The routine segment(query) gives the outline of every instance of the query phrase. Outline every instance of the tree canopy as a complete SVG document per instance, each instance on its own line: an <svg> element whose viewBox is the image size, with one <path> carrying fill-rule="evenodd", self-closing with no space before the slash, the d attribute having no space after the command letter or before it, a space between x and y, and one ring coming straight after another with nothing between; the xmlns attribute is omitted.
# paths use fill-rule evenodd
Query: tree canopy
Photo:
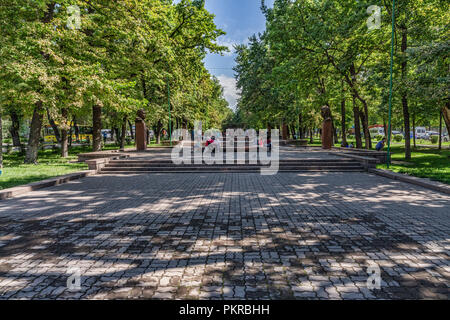
<svg viewBox="0 0 450 320"><path fill-rule="evenodd" d="M231 111L223 97L222 88L217 79L210 75L202 62L207 52L221 53L227 49L216 43L217 38L225 33L214 24L214 16L205 9L203 0L183 0L175 3L171 0L88 0L35 1L19 0L0 0L0 23L3 38L0 50L0 105L2 112L19 121L31 118L26 162L36 162L40 131L43 125L49 123L60 135L63 155L67 153L67 137L71 124L75 121L88 123L94 127L93 148L98 151L101 147L100 129L107 125L113 127L134 119L137 109L147 110L149 125L158 130L168 127L168 93L170 88L173 125L191 125L196 118L208 119L208 126L219 126Z"/></svg>
<svg viewBox="0 0 450 320"><path fill-rule="evenodd" d="M242 93L238 106L239 121L261 126L274 125L281 123L300 127L300 137L305 130L320 127L320 108L324 105L331 107L335 128L340 126L344 142L349 127L346 122L353 121L357 147L372 147L369 125L387 124L389 87L389 59L391 40L391 23L392 1L318 0L275 0L273 8L268 8L263 0L261 8L266 17L266 29L264 33L252 36L247 45L237 46L236 71L237 84ZM433 0L429 1L400 1L396 7L396 31L395 38L393 126L404 130L408 149L411 113L422 124L436 124L442 112L449 130L449 57L448 2ZM353 116L346 112L346 105L351 103ZM364 138L362 142L360 132Z"/></svg>

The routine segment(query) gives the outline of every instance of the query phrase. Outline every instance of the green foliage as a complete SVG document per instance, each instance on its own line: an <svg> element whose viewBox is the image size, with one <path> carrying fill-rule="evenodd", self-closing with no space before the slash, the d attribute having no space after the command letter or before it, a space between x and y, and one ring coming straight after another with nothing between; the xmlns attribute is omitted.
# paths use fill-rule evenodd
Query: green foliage
<svg viewBox="0 0 450 320"><path fill-rule="evenodd" d="M394 138L395 141L398 142L402 142L404 137L401 135L395 135Z"/></svg>
<svg viewBox="0 0 450 320"><path fill-rule="evenodd" d="M387 123L388 114L390 38L392 1L316 0L275 0L273 8L262 6L266 19L266 30L262 35L249 37L249 43L238 47L235 68L238 86L242 93L238 106L239 122L254 126L277 126L281 123L296 125L297 115L301 115L301 126L305 128L319 128L321 123L320 110L324 104L331 108L335 126L343 125L341 112L343 103L347 110L345 118L347 130L351 121L355 124L355 118L350 110L356 110L364 117L362 123L366 128L370 125ZM417 126L436 126L438 122L438 111L444 107L449 95L448 58L448 27L449 15L448 4L440 0L418 1L397 1L396 12L397 16L396 29L394 76L393 128L405 128L404 110L409 111ZM381 25L379 29L368 30L367 23L369 16L366 9L373 4L381 7ZM402 34L406 31L407 37L406 50L402 52Z"/></svg>
<svg viewBox="0 0 450 320"><path fill-rule="evenodd" d="M390 170L396 172L403 173L418 177L427 178L445 183L450 184L450 166L448 165L450 156L450 150L438 150L435 148L418 148L413 150L412 155L412 159L405 163L404 152L405 148L403 147L394 146L392 149L392 159L394 163L390 166ZM379 165L378 168L386 169L386 165ZM402 162L395 162L400 161Z"/></svg>
<svg viewBox="0 0 450 320"><path fill-rule="evenodd" d="M58 151L48 150L39 152L40 161L38 165L29 165L23 164L23 155L16 152L4 155L4 167L3 172L0 178L0 189L10 188L16 186L33 182L57 176L85 170L87 169L87 164L74 162L77 158L75 154L76 148L70 154L68 158L62 159L60 156Z"/></svg>
<svg viewBox="0 0 450 320"><path fill-rule="evenodd" d="M433 144L437 144L439 140L439 136L434 135L430 137L430 139L432 143Z"/></svg>
<svg viewBox="0 0 450 320"><path fill-rule="evenodd" d="M119 127L125 119L134 119L137 109L147 110L149 126L168 121L168 84L171 92L172 120L192 124L195 119L209 120L209 126L220 126L230 111L218 80L212 77L205 68L203 60L207 51L219 53L227 49L216 44L216 39L225 33L214 25L214 16L205 9L203 0L183 0L176 3L165 0L149 0L135 1L71 0L53 1L1 0L0 23L2 27L2 45L0 49L0 109L12 108L24 116L24 120L29 120L37 103L42 103L44 112L57 123L59 129L69 129L71 121L76 118L79 123L92 125L92 105L102 106L103 124L112 127ZM69 28L67 23L72 14L67 10L73 4L80 8L81 25L79 29ZM49 124L45 116L44 125Z"/></svg>

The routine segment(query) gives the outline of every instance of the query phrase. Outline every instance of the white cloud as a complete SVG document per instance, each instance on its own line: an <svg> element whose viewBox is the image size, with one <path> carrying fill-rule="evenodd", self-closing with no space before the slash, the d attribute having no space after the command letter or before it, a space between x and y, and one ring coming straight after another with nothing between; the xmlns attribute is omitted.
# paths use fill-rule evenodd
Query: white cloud
<svg viewBox="0 0 450 320"><path fill-rule="evenodd" d="M234 46L236 45L243 44L248 44L249 40L248 41L248 37L243 37L242 40L238 40L227 37L223 37L223 36L218 38L217 43L218 45L227 47L229 51L222 53L226 56L232 56L235 52Z"/></svg>
<svg viewBox="0 0 450 320"><path fill-rule="evenodd" d="M232 40L228 39L218 39L217 43L218 45L227 47L229 51L222 53L226 56L232 56L234 52L234 45L236 42Z"/></svg>
<svg viewBox="0 0 450 320"><path fill-rule="evenodd" d="M237 103L237 101L240 96L238 89L236 87L236 82L235 78L226 76L222 74L222 75L217 76L218 79L221 85L223 86L224 90L224 98L228 101L230 108L234 109L235 110Z"/></svg>

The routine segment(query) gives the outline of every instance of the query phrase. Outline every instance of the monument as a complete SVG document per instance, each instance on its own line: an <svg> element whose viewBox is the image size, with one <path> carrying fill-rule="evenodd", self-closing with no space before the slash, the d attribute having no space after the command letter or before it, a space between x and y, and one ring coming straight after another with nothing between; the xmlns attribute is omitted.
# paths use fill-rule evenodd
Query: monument
<svg viewBox="0 0 450 320"><path fill-rule="evenodd" d="M147 150L147 130L145 122L146 114L145 116L145 111L142 109L137 112L137 116L135 120L135 131L136 137L135 141L136 145L136 150L139 151L143 151Z"/></svg>
<svg viewBox="0 0 450 320"><path fill-rule="evenodd" d="M330 106L323 106L321 109L321 113L323 118L322 131L322 148L328 150L332 148L333 142L333 127L331 115L331 111L329 107Z"/></svg>

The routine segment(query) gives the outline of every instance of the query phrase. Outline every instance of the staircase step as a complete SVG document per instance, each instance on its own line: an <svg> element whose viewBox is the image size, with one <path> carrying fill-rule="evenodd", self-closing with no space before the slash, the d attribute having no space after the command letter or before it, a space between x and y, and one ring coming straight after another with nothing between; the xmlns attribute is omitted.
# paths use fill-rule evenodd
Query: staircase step
<svg viewBox="0 0 450 320"><path fill-rule="evenodd" d="M215 164L211 165L201 164L203 165L195 164L184 164L180 165L172 164L142 164L138 163L128 164L119 164L111 163L106 165L106 168L119 168L123 167L134 168L163 168L184 167L188 168L201 167L211 167L218 168L237 167L241 166L250 167L258 167L267 166L269 165L253 164ZM346 167L357 166L360 164L356 162L346 163L341 164L333 163L312 163L308 164L298 163L294 163L290 164L280 163L279 167L315 167L324 167L333 166Z"/></svg>
<svg viewBox="0 0 450 320"><path fill-rule="evenodd" d="M352 160L323 160L310 159L306 160L282 160L278 162L281 164L309 164L313 163L326 164L350 164L359 163L358 161ZM130 160L126 161L120 160L114 160L108 164L121 165L142 164L157 165L164 165L173 164L173 162L169 160L167 161L152 161ZM185 165L199 165L192 162L192 164L182 164ZM246 165L250 165L248 159L246 159ZM224 164L230 165L224 159ZM238 163L236 161L231 165Z"/></svg>
<svg viewBox="0 0 450 320"><path fill-rule="evenodd" d="M250 164L248 159L245 159L245 163L237 163L237 160L231 164L227 163L225 158L223 164L216 164L208 165L204 163L200 164L191 163L178 165L174 164L170 158L162 158L151 160L129 159L125 160L121 159L111 161L99 172L103 174L131 174L154 173L250 173L259 173L262 168L270 168L270 165L264 165L259 162L256 164ZM278 172L361 172L366 170L361 163L352 159L330 159L315 158L311 159L283 159L279 161L279 167Z"/></svg>
<svg viewBox="0 0 450 320"><path fill-rule="evenodd" d="M253 170L257 171L263 168L270 168L267 166L263 167L261 166L257 167L239 166L230 167L222 166L210 166L192 167L177 166L173 167L167 167L163 168L159 167L106 167L101 170L113 172L120 171L148 171L152 172L161 171L216 171L216 172L233 170L238 171ZM353 166L348 166L344 167L338 166L305 166L301 167L295 166L284 167L280 167L279 170L289 171L316 170L340 170L363 169L362 166L355 165Z"/></svg>
<svg viewBox="0 0 450 320"><path fill-rule="evenodd" d="M187 173L260 173L260 170L253 170L251 169L239 171L238 170L230 169L231 170L223 171L206 170L196 171L182 171L178 170L174 171L163 171L165 170L159 171L106 171L102 170L99 174L164 174ZM362 168L347 168L345 169L319 169L321 170L314 169L306 170L308 169L300 170L278 170L278 172L289 172L293 173L310 172L362 172L366 171Z"/></svg>

